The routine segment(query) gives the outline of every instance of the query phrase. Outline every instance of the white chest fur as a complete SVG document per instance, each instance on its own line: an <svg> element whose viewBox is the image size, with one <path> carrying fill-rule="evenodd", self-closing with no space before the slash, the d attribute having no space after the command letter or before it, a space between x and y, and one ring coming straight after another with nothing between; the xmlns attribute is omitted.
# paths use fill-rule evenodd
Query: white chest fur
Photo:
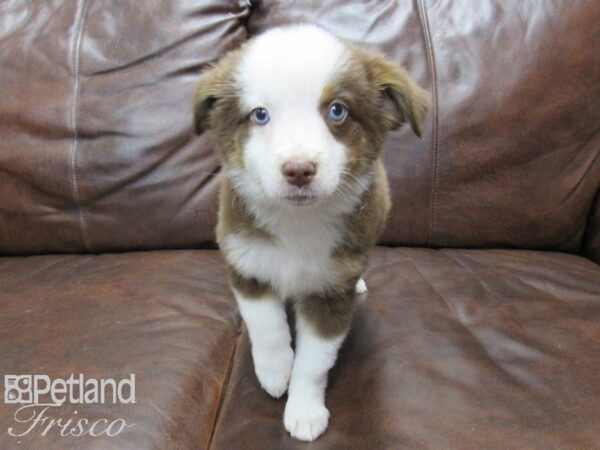
<svg viewBox="0 0 600 450"><path fill-rule="evenodd" d="M262 225L272 234L272 238L266 238L243 232L226 236L222 244L229 260L242 275L255 278L272 286L281 297L285 298L319 290L333 281L336 275L331 263L331 251L340 242L343 231L343 222L339 216L335 217L318 210L308 210L288 214L281 212L267 216Z"/></svg>

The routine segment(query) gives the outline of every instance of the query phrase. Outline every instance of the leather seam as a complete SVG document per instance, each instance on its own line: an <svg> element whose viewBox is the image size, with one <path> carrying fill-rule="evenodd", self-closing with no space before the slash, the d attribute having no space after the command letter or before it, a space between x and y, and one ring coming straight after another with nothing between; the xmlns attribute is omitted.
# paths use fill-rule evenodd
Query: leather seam
<svg viewBox="0 0 600 450"><path fill-rule="evenodd" d="M240 327L238 330L236 338L228 361L228 365L224 382L223 383L219 397L219 401L216 409L213 423L210 436L207 445L207 449L211 449L221 415L223 404L229 390L229 386L234 365L234 361L242 334L242 324L240 320Z"/></svg>
<svg viewBox="0 0 600 450"><path fill-rule="evenodd" d="M438 159L439 137L439 105L438 82L437 68L431 32L427 10L425 3L426 0L419 0L419 14L424 36L430 70L432 78L432 103L433 109L432 132L432 176L430 198L430 215L429 222L428 243L429 247L433 245L435 232L435 225L437 214L437 200L436 196L438 185Z"/></svg>
<svg viewBox="0 0 600 450"><path fill-rule="evenodd" d="M82 204L79 188L80 173L77 160L79 145L78 116L78 112L80 97L80 82L81 78L80 67L80 50L83 32L83 25L87 3L86 0L79 0L76 13L74 39L72 47L71 61L73 69L73 101L71 111L71 125L72 139L70 160L71 174L71 184L73 200L77 208L78 214L78 220L82 241L87 251L91 252L92 248L87 231L84 208Z"/></svg>

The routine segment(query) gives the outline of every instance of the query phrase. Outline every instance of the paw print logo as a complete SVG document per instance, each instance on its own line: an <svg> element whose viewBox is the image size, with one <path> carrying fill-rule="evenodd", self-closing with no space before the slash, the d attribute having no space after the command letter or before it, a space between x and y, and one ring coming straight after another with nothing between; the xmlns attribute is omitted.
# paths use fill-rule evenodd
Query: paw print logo
<svg viewBox="0 0 600 450"><path fill-rule="evenodd" d="M32 399L32 375L5 375L4 380L5 393L4 398L4 402L7 404L24 404L31 403Z"/></svg>

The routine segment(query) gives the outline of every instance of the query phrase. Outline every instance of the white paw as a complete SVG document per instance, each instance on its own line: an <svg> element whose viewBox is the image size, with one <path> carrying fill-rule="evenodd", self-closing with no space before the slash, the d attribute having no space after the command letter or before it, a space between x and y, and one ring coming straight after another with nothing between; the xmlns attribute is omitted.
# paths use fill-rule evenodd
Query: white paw
<svg viewBox="0 0 600 450"><path fill-rule="evenodd" d="M365 282L363 278L360 278L356 284L356 285L355 289L357 294L362 294L367 292L367 287Z"/></svg>
<svg viewBox="0 0 600 450"><path fill-rule="evenodd" d="M255 372L260 384L265 391L275 398L279 398L286 392L291 375L294 358L294 353L289 345L277 351L260 355L254 355L254 360Z"/></svg>
<svg viewBox="0 0 600 450"><path fill-rule="evenodd" d="M284 413L284 426L291 436L299 440L306 441L313 441L325 431L328 425L329 415L328 409L321 403L313 401L294 400L288 401Z"/></svg>

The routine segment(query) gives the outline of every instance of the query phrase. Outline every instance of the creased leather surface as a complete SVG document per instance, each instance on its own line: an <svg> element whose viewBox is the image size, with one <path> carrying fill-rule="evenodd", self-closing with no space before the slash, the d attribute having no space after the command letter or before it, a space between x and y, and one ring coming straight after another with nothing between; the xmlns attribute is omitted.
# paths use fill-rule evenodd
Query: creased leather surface
<svg viewBox="0 0 600 450"><path fill-rule="evenodd" d="M0 253L95 252L149 248L194 247L213 239L214 231L218 160L207 137L195 138L192 128L192 98L200 69L246 39L243 21L248 11L245 5L233 0L148 2L112 0L45 1L0 2L0 152Z"/></svg>
<svg viewBox="0 0 600 450"><path fill-rule="evenodd" d="M42 438L40 426L21 438L9 437L7 428L13 426L20 433L27 428L12 421L16 406L3 404L0 410L0 448L63 449L144 449L207 448L237 337L239 322L236 307L228 288L224 265L217 251L171 251L83 256L48 256L0 258L0 380L7 374L44 374L65 379L72 373L88 377L120 379L136 373L136 405L64 405L46 414L53 418L124 419L135 426L114 437L61 437L55 428Z"/></svg>
<svg viewBox="0 0 600 450"><path fill-rule="evenodd" d="M600 385L597 381L600 365L600 266L578 256L546 252L495 250L464 250L392 249L378 248L365 278L370 291L355 319L351 332L330 375L327 402L332 415L328 431L309 447L313 449L418 448L449 448L460 449L551 448L572 449L599 448L600 406ZM258 449L268 448L304 449L307 445L291 439L281 424L285 400L274 400L261 390L253 373L248 340L244 332L237 352L228 389L213 442L212 449Z"/></svg>
<svg viewBox="0 0 600 450"><path fill-rule="evenodd" d="M439 138L433 206L433 244L441 246L504 246L547 249L575 252L580 251L587 215L600 185L600 82L600 54L593 43L600 37L600 2L518 2L508 5L502 0L488 0L477 3L477 7L469 0L426 1L439 85Z"/></svg>

